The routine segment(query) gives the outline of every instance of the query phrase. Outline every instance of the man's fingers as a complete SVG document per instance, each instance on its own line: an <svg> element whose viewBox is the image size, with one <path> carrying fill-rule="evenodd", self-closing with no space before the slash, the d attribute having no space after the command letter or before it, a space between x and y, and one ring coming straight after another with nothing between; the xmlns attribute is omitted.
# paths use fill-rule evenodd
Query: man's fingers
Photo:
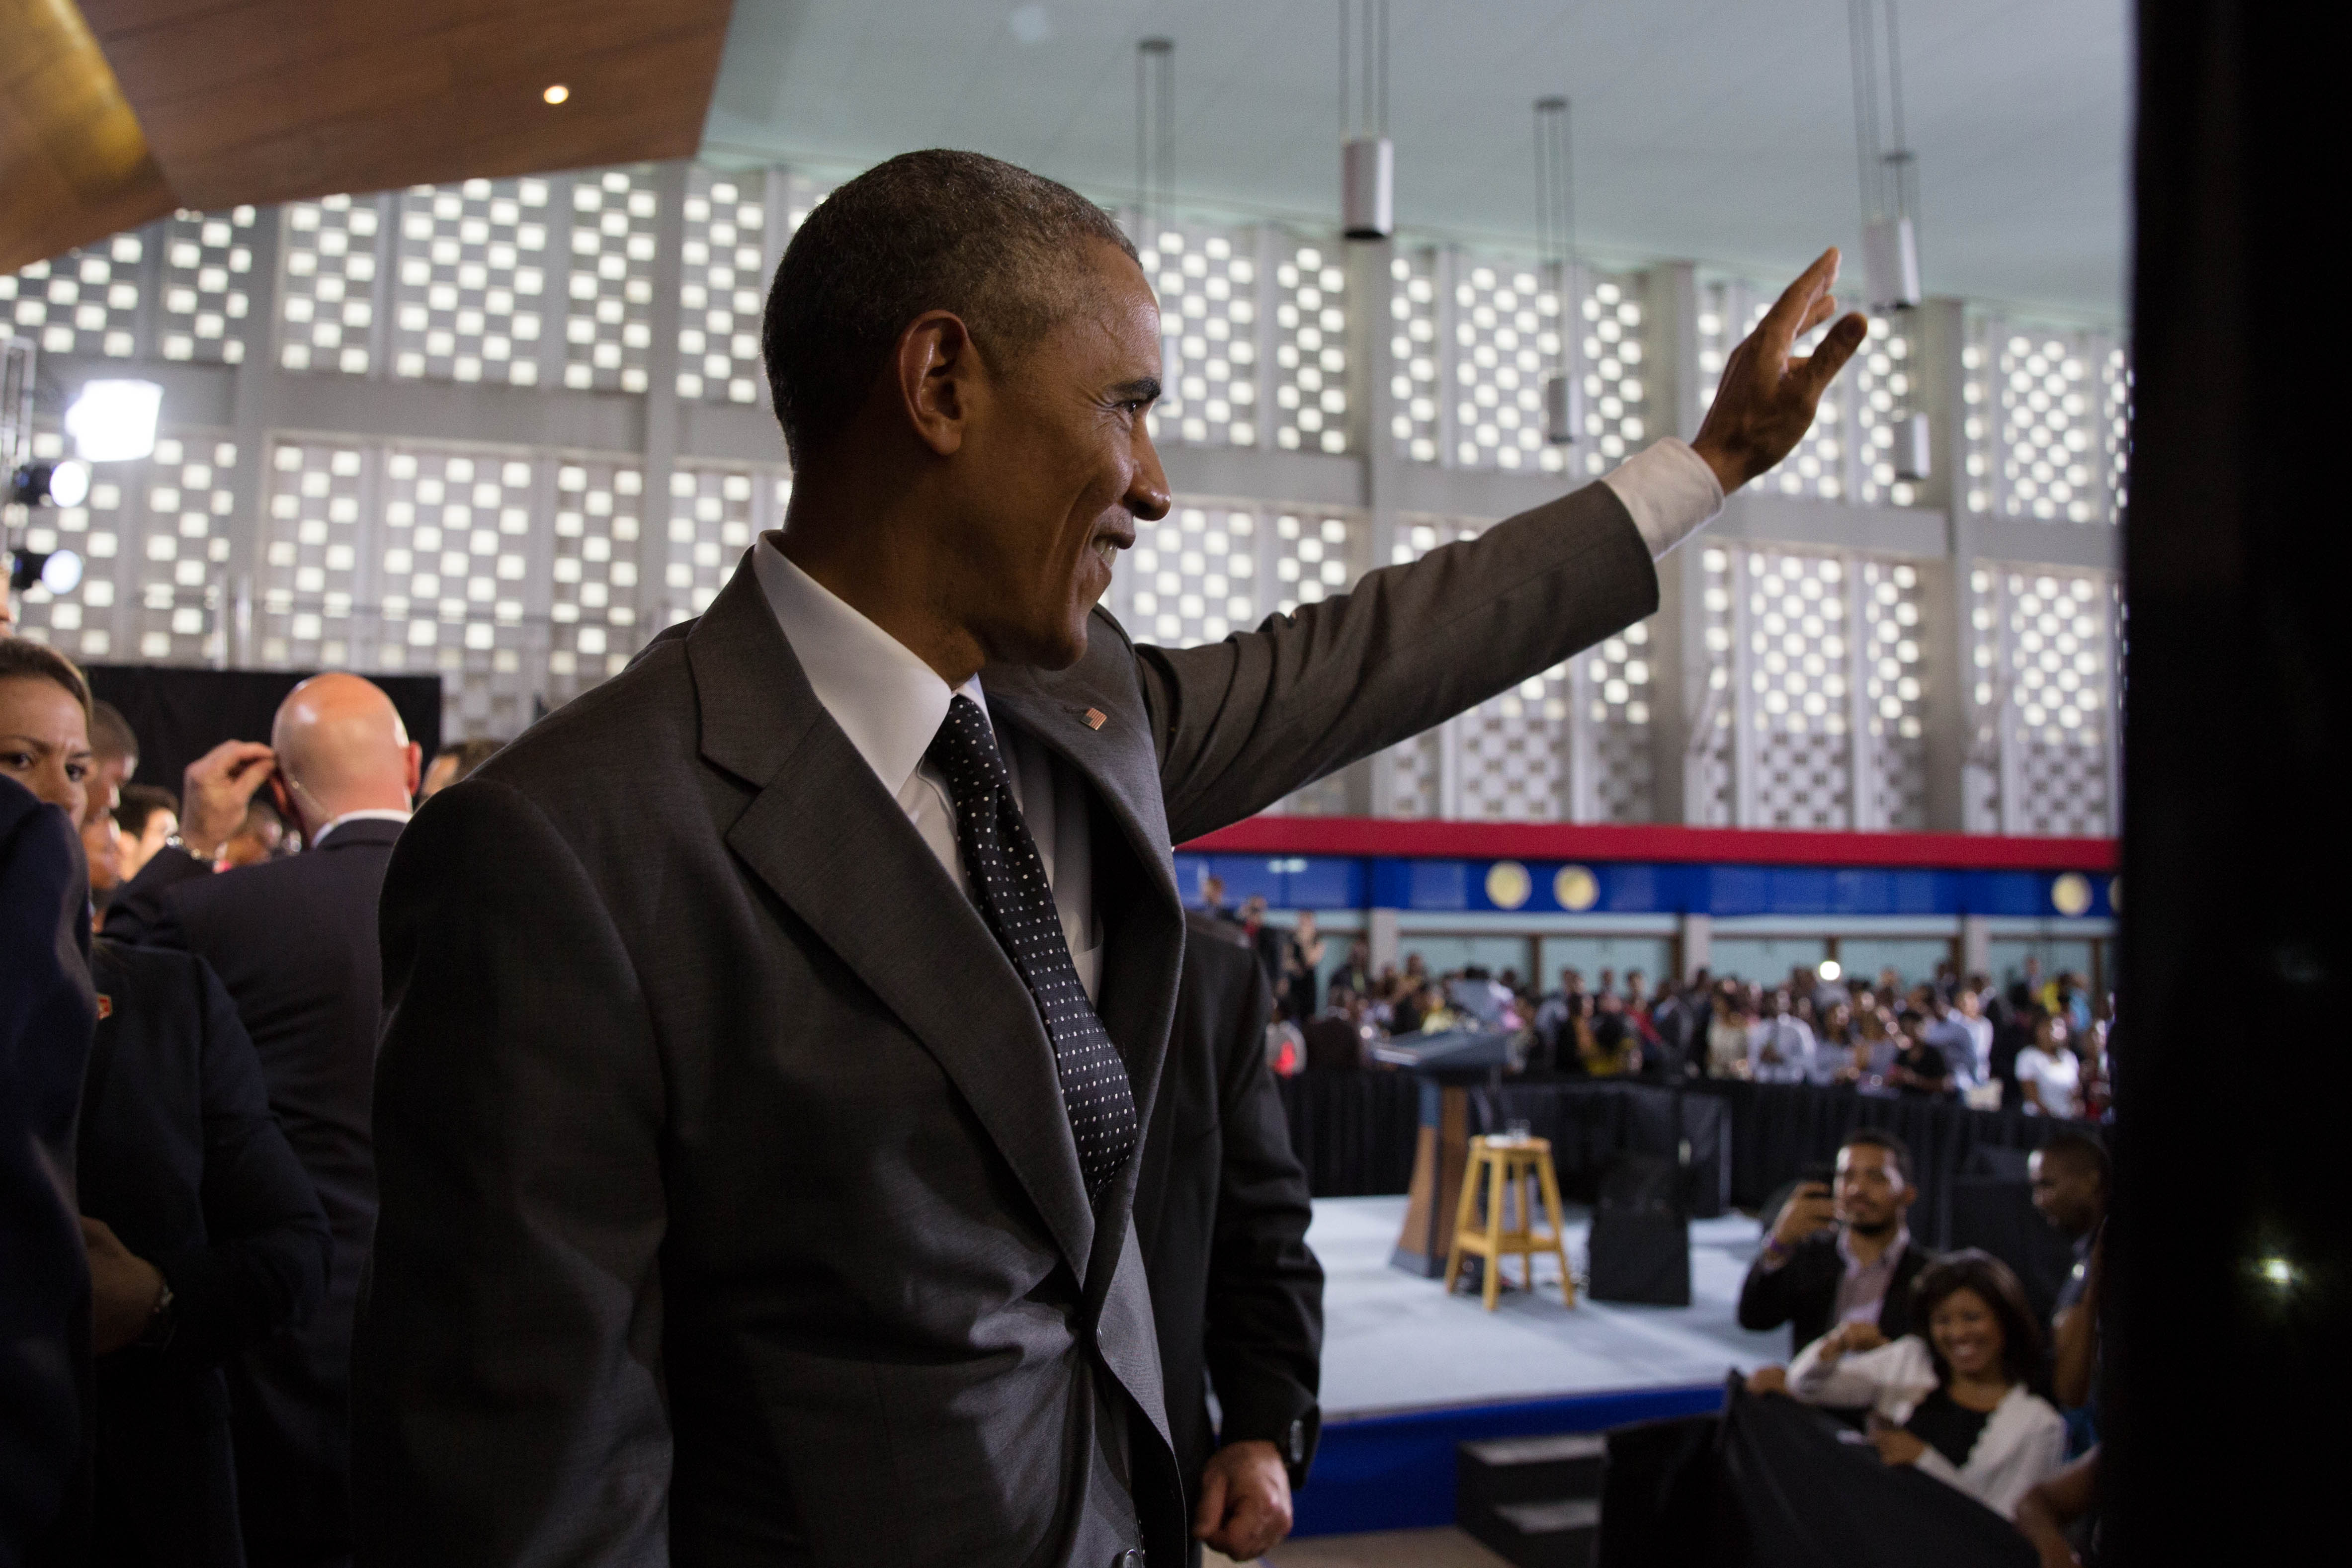
<svg viewBox="0 0 2352 1568"><path fill-rule="evenodd" d="M1805 329L1797 323L1804 319L1816 299L1827 293L1838 272L1840 254L1834 246L1826 251L1789 286L1760 322L1755 335L1778 358L1785 358L1792 342Z"/></svg>
<svg viewBox="0 0 2352 1568"><path fill-rule="evenodd" d="M1201 1499L1196 1507L1192 1531L1195 1538L1207 1539L1213 1535L1223 1522L1227 1480L1222 1469L1212 1465L1203 1472Z"/></svg>
<svg viewBox="0 0 2352 1568"><path fill-rule="evenodd" d="M1797 336L1801 337L1830 318L1837 308L1834 295L1824 293L1817 297L1811 301L1797 331Z"/></svg>
<svg viewBox="0 0 2352 1568"><path fill-rule="evenodd" d="M1792 372L1802 376L1810 395L1818 399L1867 337L1867 323L1860 313L1849 313L1833 326L1812 354L1799 366L1792 364Z"/></svg>

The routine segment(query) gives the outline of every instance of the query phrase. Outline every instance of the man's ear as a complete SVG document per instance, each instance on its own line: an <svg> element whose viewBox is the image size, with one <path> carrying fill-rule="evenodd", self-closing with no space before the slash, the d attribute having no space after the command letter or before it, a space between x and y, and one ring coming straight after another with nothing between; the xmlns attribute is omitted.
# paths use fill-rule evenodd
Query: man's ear
<svg viewBox="0 0 2352 1568"><path fill-rule="evenodd" d="M938 309L919 317L901 333L894 363L898 403L913 434L939 456L949 456L960 450L983 373L966 323L951 312Z"/></svg>

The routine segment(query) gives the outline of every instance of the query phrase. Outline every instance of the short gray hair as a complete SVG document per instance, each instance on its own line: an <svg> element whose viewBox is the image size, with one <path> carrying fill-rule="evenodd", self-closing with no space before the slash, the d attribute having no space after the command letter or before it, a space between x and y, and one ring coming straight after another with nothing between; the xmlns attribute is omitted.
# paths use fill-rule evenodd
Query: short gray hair
<svg viewBox="0 0 2352 1568"><path fill-rule="evenodd" d="M1137 250L1108 214L1066 186L993 158L966 152L930 150L897 156L836 188L802 224L778 266L765 308L763 348L774 410L795 466L833 441L857 413L907 324L929 310L946 309L961 318L982 347L1010 358L1035 344L1068 308L1071 262L1088 242L1109 244L1134 259Z"/></svg>

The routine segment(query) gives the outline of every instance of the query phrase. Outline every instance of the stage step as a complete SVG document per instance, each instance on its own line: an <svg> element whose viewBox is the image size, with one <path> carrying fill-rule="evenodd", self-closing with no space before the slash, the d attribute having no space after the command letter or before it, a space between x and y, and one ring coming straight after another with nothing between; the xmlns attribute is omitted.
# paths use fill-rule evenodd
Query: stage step
<svg viewBox="0 0 2352 1568"><path fill-rule="evenodd" d="M1468 1441L1458 1447L1456 1514L1459 1527L1520 1568L1590 1568L1597 1547L1605 1439L1596 1434Z"/></svg>

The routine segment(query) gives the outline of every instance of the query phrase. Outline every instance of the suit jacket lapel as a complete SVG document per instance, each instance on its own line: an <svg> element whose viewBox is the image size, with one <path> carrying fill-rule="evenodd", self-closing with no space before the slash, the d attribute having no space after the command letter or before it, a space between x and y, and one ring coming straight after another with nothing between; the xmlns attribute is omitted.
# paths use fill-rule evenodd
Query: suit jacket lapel
<svg viewBox="0 0 2352 1568"><path fill-rule="evenodd" d="M754 573L740 570L687 639L701 718L702 756L761 790L725 834L731 849L931 1051L1011 1166L1079 1279L1085 1279L1095 1229L1046 1034L1025 987L975 910L816 698L758 588Z"/></svg>
<svg viewBox="0 0 2352 1568"><path fill-rule="evenodd" d="M1128 868L1117 865L1103 852L1112 842L1099 834L1094 869L1097 906L1106 937L1097 1012L1128 1068L1141 1129L1150 1129L1172 1019L1183 943L1182 917L1158 783L1156 756L1139 691L1125 670L1125 646L1097 628L1090 655L1073 670L1051 675L1015 666L982 674L991 711L1036 738L1091 786L1091 798L1129 852ZM1102 1199L1093 1256L1084 1278L1111 1364L1156 1423L1161 1421L1155 1350L1132 1302L1105 1302L1122 1262L1132 1254L1131 1207L1141 1167L1139 1148ZM1139 1261L1134 1262L1130 1291L1142 1291Z"/></svg>

